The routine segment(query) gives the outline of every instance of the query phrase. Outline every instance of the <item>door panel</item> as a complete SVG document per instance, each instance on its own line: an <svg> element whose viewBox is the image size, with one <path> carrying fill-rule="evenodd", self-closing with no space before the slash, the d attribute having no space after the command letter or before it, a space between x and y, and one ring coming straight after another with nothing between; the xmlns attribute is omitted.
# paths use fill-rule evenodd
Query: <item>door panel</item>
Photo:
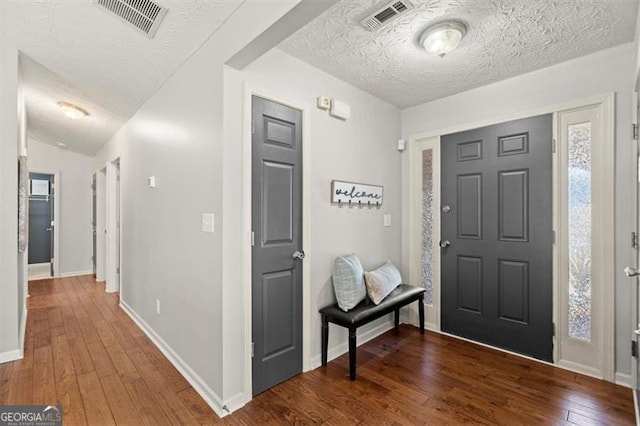
<svg viewBox="0 0 640 426"><path fill-rule="evenodd" d="M52 221L53 203L52 182L53 176L44 174L30 173L29 176L31 183L39 181L46 182L48 187L47 195L30 195L29 200L29 230L28 228L29 237L28 264L50 263L53 256L52 249L52 242L53 234Z"/></svg>
<svg viewBox="0 0 640 426"><path fill-rule="evenodd" d="M552 115L543 115L449 135L441 137L442 170L441 175L441 196L443 208L441 214L443 248L441 252L442 278L442 329L448 332L552 362Z"/></svg>
<svg viewBox="0 0 640 426"><path fill-rule="evenodd" d="M252 252L252 334L254 353L252 366L253 394L257 394L293 376L302 372L302 262L293 258L293 253L302 248L302 127L302 115L300 111L253 96L252 181L252 224L254 235L254 244Z"/></svg>

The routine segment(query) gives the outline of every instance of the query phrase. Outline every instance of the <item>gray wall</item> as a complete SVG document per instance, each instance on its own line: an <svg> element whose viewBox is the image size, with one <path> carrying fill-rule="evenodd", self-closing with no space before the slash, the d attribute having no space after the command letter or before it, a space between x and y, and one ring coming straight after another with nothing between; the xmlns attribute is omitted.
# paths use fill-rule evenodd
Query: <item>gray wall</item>
<svg viewBox="0 0 640 426"><path fill-rule="evenodd" d="M615 268L615 320L616 374L629 375L631 370L630 346L632 326L631 311L631 284L623 272L625 266L635 264L634 253L629 244L630 234L635 228L632 208L628 207L629 188L634 180L633 161L631 155L631 108L632 74L634 66L634 50L631 43L620 46L469 91L403 110L402 115L402 133L404 138L424 132L444 129L457 125L467 124L529 110L610 92L616 92L616 151L615 252L616 263Z"/></svg>

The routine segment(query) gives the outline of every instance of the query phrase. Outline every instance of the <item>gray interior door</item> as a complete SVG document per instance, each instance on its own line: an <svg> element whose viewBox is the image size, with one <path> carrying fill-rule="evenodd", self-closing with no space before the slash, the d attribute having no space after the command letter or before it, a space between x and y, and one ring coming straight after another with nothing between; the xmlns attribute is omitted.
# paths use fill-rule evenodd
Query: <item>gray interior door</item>
<svg viewBox="0 0 640 426"><path fill-rule="evenodd" d="M495 125L445 136L441 140L442 164L441 196L442 202L441 218L442 274L442 329L447 332L552 362L553 339L552 303L552 118L550 114Z"/></svg>
<svg viewBox="0 0 640 426"><path fill-rule="evenodd" d="M34 173L29 174L30 182L29 211L29 235L28 264L50 263L53 256L52 246L53 232L52 224L53 204L53 196L52 189L53 175Z"/></svg>
<svg viewBox="0 0 640 426"><path fill-rule="evenodd" d="M301 372L302 368L302 252L302 132L301 111L253 96L252 103L252 219L253 239L252 262L252 328L254 351L252 367L253 393L255 395Z"/></svg>

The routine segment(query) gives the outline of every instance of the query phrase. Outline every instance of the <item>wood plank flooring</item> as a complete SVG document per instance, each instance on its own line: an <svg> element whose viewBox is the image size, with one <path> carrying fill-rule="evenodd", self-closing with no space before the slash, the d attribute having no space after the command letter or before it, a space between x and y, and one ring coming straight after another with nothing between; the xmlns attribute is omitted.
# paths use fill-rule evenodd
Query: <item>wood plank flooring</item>
<svg viewBox="0 0 640 426"><path fill-rule="evenodd" d="M430 332L423 336L414 327L402 326L358 348L358 380L348 381L348 361L346 353L326 366L298 376L259 395L243 408L221 420L118 305L118 295L104 293L104 285L96 284L92 276L31 281L24 359L0 365L0 404L62 404L65 425L129 425L220 424L243 425L268 424L382 425L425 424L541 424L618 425L635 424L632 391L626 388Z"/></svg>

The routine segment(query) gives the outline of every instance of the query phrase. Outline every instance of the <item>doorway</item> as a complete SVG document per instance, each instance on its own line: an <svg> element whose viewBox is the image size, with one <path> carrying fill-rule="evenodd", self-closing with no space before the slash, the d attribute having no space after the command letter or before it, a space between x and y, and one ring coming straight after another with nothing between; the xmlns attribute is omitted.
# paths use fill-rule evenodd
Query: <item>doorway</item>
<svg viewBox="0 0 640 426"><path fill-rule="evenodd" d="M121 214L120 187L120 168L121 162L119 158L107 164L106 171L106 279L106 292L119 292L121 285L120 274L121 266L121 233L120 218Z"/></svg>
<svg viewBox="0 0 640 426"><path fill-rule="evenodd" d="M302 372L303 363L302 300L304 252L302 248L302 111L253 95L252 100L252 244L252 394L256 395Z"/></svg>
<svg viewBox="0 0 640 426"><path fill-rule="evenodd" d="M28 280L50 278L54 276L54 210L55 194L54 175L41 173L29 173L29 215L28 274Z"/></svg>

